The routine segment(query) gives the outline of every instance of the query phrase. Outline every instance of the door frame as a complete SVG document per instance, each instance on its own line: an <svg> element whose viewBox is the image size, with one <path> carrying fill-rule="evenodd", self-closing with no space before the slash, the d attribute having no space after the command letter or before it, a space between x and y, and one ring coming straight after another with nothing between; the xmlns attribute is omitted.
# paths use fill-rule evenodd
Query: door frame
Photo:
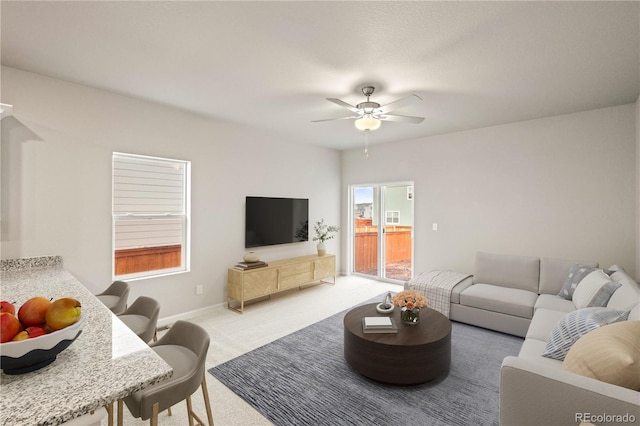
<svg viewBox="0 0 640 426"><path fill-rule="evenodd" d="M397 284L403 284L404 280L391 279L384 276L386 262L385 257L385 235L384 231L385 219L383 207L384 207L385 195L381 189L384 187L399 186L409 186L413 187L413 200L415 200L415 181L394 181L390 182L385 182L354 184L348 184L348 216L347 261L347 274L370 278L375 280ZM359 273L355 271L355 246L354 242L355 238L354 195L354 189L360 187L372 187L378 194L378 205L374 214L378 216L379 225L378 228L378 245L377 249L378 263L378 270L376 276ZM411 204L412 227L411 240L411 273L413 277L415 258L414 260L415 247L415 202Z"/></svg>

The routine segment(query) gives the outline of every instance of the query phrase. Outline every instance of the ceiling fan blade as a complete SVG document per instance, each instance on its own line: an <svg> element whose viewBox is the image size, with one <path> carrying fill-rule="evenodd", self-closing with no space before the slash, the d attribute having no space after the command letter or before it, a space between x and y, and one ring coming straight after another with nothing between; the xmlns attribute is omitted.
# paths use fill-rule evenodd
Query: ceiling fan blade
<svg viewBox="0 0 640 426"><path fill-rule="evenodd" d="M391 121L398 122L413 123L417 124L421 123L424 119L424 117L420 117L401 115L389 114L385 114L377 117L383 121Z"/></svg>
<svg viewBox="0 0 640 426"><path fill-rule="evenodd" d="M376 113L384 114L393 110L401 108L414 103L418 101L422 101L422 98L414 94L412 94L382 106L376 110Z"/></svg>
<svg viewBox="0 0 640 426"><path fill-rule="evenodd" d="M359 109L354 106L347 103L339 99L335 98L327 98L327 100L345 108L346 108L353 112L358 113L362 113Z"/></svg>
<svg viewBox="0 0 640 426"><path fill-rule="evenodd" d="M359 114L358 116L352 116L342 117L323 119L317 120L313 120L310 122L321 122L338 120L355 119L360 118Z"/></svg>

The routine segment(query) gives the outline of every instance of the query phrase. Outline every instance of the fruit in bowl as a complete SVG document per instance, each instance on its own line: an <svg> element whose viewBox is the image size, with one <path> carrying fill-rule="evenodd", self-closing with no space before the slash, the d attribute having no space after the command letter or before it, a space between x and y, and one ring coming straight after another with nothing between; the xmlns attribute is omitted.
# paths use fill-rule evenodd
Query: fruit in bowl
<svg viewBox="0 0 640 426"><path fill-rule="evenodd" d="M18 312L18 318L23 326L39 326L45 322L45 316L48 309L52 304L50 300L41 296L29 298L19 309Z"/></svg>
<svg viewBox="0 0 640 426"><path fill-rule="evenodd" d="M15 307L13 303L6 301L0 301L0 313L9 313L13 315L15 315Z"/></svg>
<svg viewBox="0 0 640 426"><path fill-rule="evenodd" d="M13 337L12 341L17 341L24 340L28 338L32 338L47 334L46 330L40 327L36 326L31 326L23 330L18 333Z"/></svg>
<svg viewBox="0 0 640 426"><path fill-rule="evenodd" d="M19 321L13 314L2 312L0 312L0 343L4 343L13 339L15 335L19 333L21 329L21 325Z"/></svg>
<svg viewBox="0 0 640 426"><path fill-rule="evenodd" d="M81 309L80 302L72 298L62 298L52 302L48 299L39 296L28 300L18 311L18 317L0 308L0 368L7 374L20 374L36 370L52 363L60 352L67 348L81 334L85 319L81 315ZM27 323L20 321L21 318L27 318ZM47 310L43 310L42 306L47 306ZM28 313L20 315L20 311ZM26 304L26 310L21 311ZM44 303L42 299L49 303Z"/></svg>
<svg viewBox="0 0 640 426"><path fill-rule="evenodd" d="M45 320L47 326L53 330L60 330L78 321L81 314L81 305L78 300L71 298L62 298L53 302L46 311Z"/></svg>

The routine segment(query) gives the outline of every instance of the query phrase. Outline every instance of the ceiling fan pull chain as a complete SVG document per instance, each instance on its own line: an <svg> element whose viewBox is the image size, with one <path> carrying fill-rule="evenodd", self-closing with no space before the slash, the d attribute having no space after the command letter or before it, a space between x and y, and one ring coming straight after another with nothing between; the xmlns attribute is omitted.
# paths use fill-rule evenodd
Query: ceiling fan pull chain
<svg viewBox="0 0 640 426"><path fill-rule="evenodd" d="M365 142L365 147L364 152L366 160L367 159L369 158L369 154L368 150L369 144L369 130L365 130L364 132Z"/></svg>

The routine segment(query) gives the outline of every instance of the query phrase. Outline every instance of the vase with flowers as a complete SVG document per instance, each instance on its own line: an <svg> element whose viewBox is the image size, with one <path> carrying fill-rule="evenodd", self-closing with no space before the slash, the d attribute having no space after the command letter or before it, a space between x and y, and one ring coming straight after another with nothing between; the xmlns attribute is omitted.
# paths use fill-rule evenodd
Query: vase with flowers
<svg viewBox="0 0 640 426"><path fill-rule="evenodd" d="M313 241L319 241L317 245L318 256L324 256L326 253L326 248L324 243L328 240L334 238L335 234L340 230L340 226L326 225L323 218L314 224L314 228L316 235L313 239Z"/></svg>
<svg viewBox="0 0 640 426"><path fill-rule="evenodd" d="M406 324L413 325L417 324L420 320L420 316L419 314L420 308L428 307L429 303L426 297L422 294L414 290L404 290L395 295L393 298L394 305L399 306L401 309L400 316L401 314L401 321Z"/></svg>

